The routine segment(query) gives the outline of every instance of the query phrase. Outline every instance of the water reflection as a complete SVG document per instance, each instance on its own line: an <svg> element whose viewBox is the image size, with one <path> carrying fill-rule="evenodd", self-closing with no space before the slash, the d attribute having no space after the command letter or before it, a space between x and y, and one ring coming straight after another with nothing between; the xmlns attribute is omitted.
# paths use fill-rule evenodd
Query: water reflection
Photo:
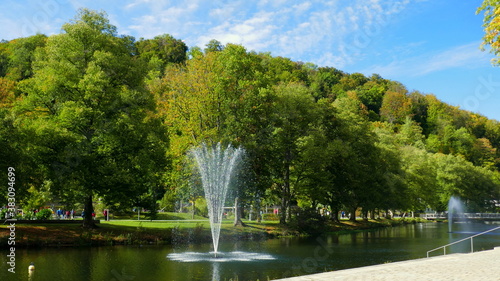
<svg viewBox="0 0 500 281"><path fill-rule="evenodd" d="M312 238L287 238L262 241L221 241L221 252L230 253L242 260L253 258L245 257L245 253L269 255L275 259L254 258L250 261L237 261L213 262L208 260L200 261L183 262L167 258L186 252L203 253L208 256L212 247L211 243L194 245L158 246L121 246L84 248L16 249L16 273L12 274L4 270L0 272L0 280L28 280L28 267L31 261L35 263L37 269L30 281L61 280L85 281L90 280L204 280L267 280L319 272L343 269L425 257L426 251L469 236L462 233L448 233L448 225L441 223L428 223L383 229L344 235L330 235ZM474 250L484 250L499 246L498 233L474 238ZM474 232L484 231L495 226L482 224L483 225L458 225L454 226L458 232L467 227L473 227ZM470 251L470 244L464 243L464 252ZM5 264L7 256L1 255L0 262ZM462 250L451 248L450 253Z"/></svg>
<svg viewBox="0 0 500 281"><path fill-rule="evenodd" d="M172 253L167 255L167 258L174 261L185 262L209 262L213 263L234 262L246 262L262 260L273 260L275 259L272 255L266 254L237 251L231 252L194 252Z"/></svg>
<svg viewBox="0 0 500 281"><path fill-rule="evenodd" d="M220 280L220 276L219 269L220 263L212 263L212 281L218 281Z"/></svg>
<svg viewBox="0 0 500 281"><path fill-rule="evenodd" d="M256 261L275 260L276 258L268 254L246 252L240 251L234 251L232 252L194 252L172 253L168 254L167 257L170 260L179 262L190 263L209 262L212 266L212 281L219 281L221 278L220 271L219 273L221 263L241 263Z"/></svg>

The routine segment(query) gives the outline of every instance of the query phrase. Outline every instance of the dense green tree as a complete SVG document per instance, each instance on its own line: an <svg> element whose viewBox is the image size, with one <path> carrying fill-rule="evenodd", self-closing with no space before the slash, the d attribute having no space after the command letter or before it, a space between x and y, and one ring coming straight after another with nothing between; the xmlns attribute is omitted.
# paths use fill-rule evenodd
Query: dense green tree
<svg viewBox="0 0 500 281"><path fill-rule="evenodd" d="M257 133L258 129L255 123L249 132L248 122L253 122L259 116L254 116L265 101L265 94L259 94L260 89L264 85L261 79L259 57L246 52L242 46L230 44L218 52L210 52L205 55L194 58L188 61L185 66L180 66L169 68L163 81L163 86L157 89L158 100L161 108L166 116L166 122L177 133L172 140L176 143L175 139L179 138L179 146L178 155L182 155L189 147L206 141L211 142L216 142L220 141L240 143L251 133Z"/></svg>
<svg viewBox="0 0 500 281"><path fill-rule="evenodd" d="M159 78L163 76L165 69L168 64L176 64L185 62L187 58L187 52L188 48L182 40L176 39L170 35L165 34L163 35L157 36L152 39L142 39L135 43L139 57L145 61L148 65L150 78Z"/></svg>
<svg viewBox="0 0 500 281"><path fill-rule="evenodd" d="M500 187L497 176L490 171L484 168L475 166L471 163L460 157L451 155L435 154L433 156L437 165L437 172L436 179L439 190L438 195L444 206L451 196L458 196L468 201L468 205L477 208L476 210L481 211L480 209L491 208L494 201L498 196L498 192Z"/></svg>
<svg viewBox="0 0 500 281"><path fill-rule="evenodd" d="M345 91L355 90L357 88L362 86L367 82L370 80L367 77L360 73L353 73L348 75L341 78L340 84L342 85L342 89Z"/></svg>
<svg viewBox="0 0 500 281"><path fill-rule="evenodd" d="M272 168L281 200L281 208L280 221L283 225L290 219L290 209L292 201L294 184L299 179L293 168L299 160L298 153L298 142L302 137L307 136L310 128L310 124L316 119L316 113L314 99L308 88L301 84L294 83L278 85L275 89L276 98L274 108L274 130L272 136L274 146L272 154L276 157Z"/></svg>
<svg viewBox="0 0 500 281"><path fill-rule="evenodd" d="M308 76L307 67L305 67L303 63L295 62L288 58L280 57L272 57L269 53L261 54L263 70L268 83L275 84L281 83L297 82L301 82L306 83L308 80Z"/></svg>
<svg viewBox="0 0 500 281"><path fill-rule="evenodd" d="M7 108L11 108L13 103L16 99L15 90L16 86L15 82L11 80L6 78L0 77L0 108L7 109Z"/></svg>
<svg viewBox="0 0 500 281"><path fill-rule="evenodd" d="M93 195L101 197L109 204L123 205L144 204L139 198L155 195L161 187L161 176L166 168L165 150L168 139L158 120L152 115L154 104L152 96L144 90L142 68L136 66L133 58L131 38L117 36L115 27L109 23L105 13L82 9L71 23L62 26L64 33L49 37L45 48L37 50L33 78L22 81L19 88L26 94L17 109L23 120L21 128L34 131L39 140L41 164L47 171L47 179L54 183L53 191L66 201L84 202L86 215L84 226L93 227L91 215Z"/></svg>
<svg viewBox="0 0 500 281"><path fill-rule="evenodd" d="M8 62L8 67L6 71L6 77L12 80L17 81L25 79L30 77L33 75L32 64L35 59L35 52L37 48L44 47L46 43L47 37L44 35L39 34L32 36L23 38L15 39L9 42L7 46Z"/></svg>
<svg viewBox="0 0 500 281"><path fill-rule="evenodd" d="M437 165L434 160L433 154L428 152L423 149L408 145L400 148L401 153L402 165L405 175L405 183L408 189L409 195L405 200L408 205L414 210L423 210L428 207L438 210L441 208L439 194L443 193L438 188L436 179L437 175Z"/></svg>
<svg viewBox="0 0 500 281"><path fill-rule="evenodd" d="M328 98L331 102L336 98L337 92L334 85L339 85L340 79L347 74L337 69L330 67L320 67L310 75L310 79L311 83L310 87L313 92L314 97L318 100L322 98Z"/></svg>
<svg viewBox="0 0 500 281"><path fill-rule="evenodd" d="M3 41L1 42L0 43L0 77L4 77L7 73L9 65L8 52L8 43L7 41Z"/></svg>
<svg viewBox="0 0 500 281"><path fill-rule="evenodd" d="M28 207L40 206L49 200L57 200L72 205L83 201L87 213L92 213L92 198L100 198L113 208L127 209L133 206L156 210L157 201L165 208L183 207L190 201L194 210L203 205L201 186L187 156L190 148L202 144L228 143L245 148L245 163L233 184L232 197L226 202L257 210L264 204L281 205L281 223L289 223L296 214L316 216L320 209L329 209L332 219L337 220L339 211L346 210L353 215L361 210L364 217L381 210L396 209L403 211L422 210L427 207L442 210L451 195L461 196L474 210L494 210L490 203L499 198L500 123L442 102L434 95L408 91L403 84L383 78L376 74L369 77L359 73L349 74L331 67L320 67L265 53L248 52L243 46L210 41L204 50L195 46L188 51L184 42L166 34L136 42L132 36L120 36L103 13L83 9L71 23L63 25L62 34L50 36L39 35L0 42L0 143L5 149L0 152L0 167L14 166L19 170L19 202ZM496 46L497 1L485 1L480 11L485 11L489 45ZM170 158L173 169L168 168Z"/></svg>
<svg viewBox="0 0 500 281"><path fill-rule="evenodd" d="M213 39L206 44L206 48L204 50L205 54L212 52L222 51L224 48L224 46L220 41Z"/></svg>
<svg viewBox="0 0 500 281"><path fill-rule="evenodd" d="M441 101L437 99L436 95L426 95L425 97L427 101L427 121L426 119L427 127L427 134L439 134L447 125L452 124L453 120L452 119L451 108L447 105Z"/></svg>
<svg viewBox="0 0 500 281"><path fill-rule="evenodd" d="M381 82L378 80L374 81L368 81L362 86L357 89L358 96L362 103L366 106L369 111L371 120L375 121L379 119L380 110L384 97L385 92L387 91L387 87L386 83Z"/></svg>
<svg viewBox="0 0 500 281"><path fill-rule="evenodd" d="M172 152L175 158L182 159L190 148L204 142L211 144L216 142L231 143L235 146L243 146L252 157L248 157L252 169L248 172L242 173L238 177L246 177L247 181L241 181L237 186L234 195L245 199L259 190L263 193L264 185L268 182L267 161L262 161L270 147L269 140L272 124L270 115L272 114L272 91L266 90L260 56L247 52L243 47L238 45L228 44L224 49L196 56L186 62L186 66L179 66L168 69L163 84L163 88L159 88L158 99L168 124L176 134L172 136Z"/></svg>
<svg viewBox="0 0 500 281"><path fill-rule="evenodd" d="M427 122L427 116L428 106L427 101L425 95L417 91L412 91L408 96L411 101L412 108L411 112L412 118L422 129L422 131L424 135L428 135L429 134Z"/></svg>
<svg viewBox="0 0 500 281"><path fill-rule="evenodd" d="M411 116L411 108L412 106L411 101L406 94L401 93L392 91L388 91L384 96L381 106L380 110L380 114L382 119L390 123L395 123L399 124L403 123L407 116Z"/></svg>
<svg viewBox="0 0 500 281"><path fill-rule="evenodd" d="M496 159L497 149L492 146L490 141L486 138L475 139L473 146L470 150L468 160L474 164L474 165L484 167L490 169L494 169L495 165L498 163L498 159Z"/></svg>
<svg viewBox="0 0 500 281"><path fill-rule="evenodd" d="M408 116L407 116L404 123L400 127L397 136L398 141L402 145L409 145L414 146L420 148L424 148L424 142L425 138L422 132L422 128L414 121Z"/></svg>
<svg viewBox="0 0 500 281"><path fill-rule="evenodd" d="M341 135L342 150L341 159L338 163L337 173L343 176L337 178L340 182L335 185L340 186L344 186L347 191L343 196L343 204L349 211L352 215L350 219L355 221L355 214L358 207L373 208L370 203L374 198L378 198L384 192L379 188L383 188L379 183L380 177L382 173L377 158L380 154L380 150L376 147L375 143L377 139L370 126L366 109L356 96L354 95L349 97L339 98L333 103L337 112L337 116L343 123Z"/></svg>

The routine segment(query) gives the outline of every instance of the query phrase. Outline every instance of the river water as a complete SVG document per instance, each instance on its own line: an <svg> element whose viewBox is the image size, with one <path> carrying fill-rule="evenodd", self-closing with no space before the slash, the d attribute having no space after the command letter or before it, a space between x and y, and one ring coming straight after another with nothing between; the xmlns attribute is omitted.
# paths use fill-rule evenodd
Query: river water
<svg viewBox="0 0 500 281"><path fill-rule="evenodd" d="M240 261L220 259L201 260L186 262L170 259L174 256L183 255L187 252L206 253L211 250L212 244L161 246L119 246L78 248L16 249L16 274L7 271L7 258L4 253L0 259L3 265L0 280L66 280L70 281L91 280L121 281L130 280L253 280L265 280L379 264L426 257L427 251L499 225L483 224L454 224L453 229L454 233L449 233L447 223L424 223L412 225L400 226L342 235L329 235L313 238L285 238L260 241L221 242L218 248L221 252L239 257ZM500 234L498 230L491 234L482 236L474 239L474 251L490 249L500 245ZM470 242L464 242L447 250L447 252L470 252ZM36 268L33 277L28 278L28 265L34 261Z"/></svg>

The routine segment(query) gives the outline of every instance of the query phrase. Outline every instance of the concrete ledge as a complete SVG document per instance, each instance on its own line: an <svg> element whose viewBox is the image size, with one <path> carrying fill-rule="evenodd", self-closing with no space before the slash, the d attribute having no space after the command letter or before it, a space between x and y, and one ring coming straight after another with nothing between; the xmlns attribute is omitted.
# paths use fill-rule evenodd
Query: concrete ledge
<svg viewBox="0 0 500 281"><path fill-rule="evenodd" d="M423 280L500 280L500 247L496 247L492 250L488 250L479 252L464 254L453 254L385 264L336 271L302 276L283 279L278 280L297 281L357 280L378 280L382 281L391 280L405 280L403 281Z"/></svg>

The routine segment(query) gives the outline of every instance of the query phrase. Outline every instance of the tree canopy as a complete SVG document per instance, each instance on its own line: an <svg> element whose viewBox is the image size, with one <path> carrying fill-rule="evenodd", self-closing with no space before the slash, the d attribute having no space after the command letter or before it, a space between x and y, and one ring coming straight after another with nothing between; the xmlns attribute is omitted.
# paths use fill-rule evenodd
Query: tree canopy
<svg viewBox="0 0 500 281"><path fill-rule="evenodd" d="M289 223L301 212L326 212L336 221L341 210L354 214L360 211L364 217L389 210L409 211L442 210L452 195L461 196L472 211L498 211L496 204L500 198L500 125L498 121L443 103L435 95L409 91L401 83L383 78L377 74L367 77L360 73L347 73L332 67L322 67L246 50L244 46L210 41L204 50L199 47L187 48L183 41L166 34L136 41L132 36L119 35L104 12L81 9L73 20L63 25L61 34L49 36L39 35L0 43L0 145L0 164L5 171L10 165L19 171L19 203L39 208L51 200L58 200L69 207L81 202L87 214L92 213L96 197L115 209L130 209L135 206L156 210L159 204L173 208L183 200L196 201L200 193L185 191L196 184L191 179L192 169L186 169L188 151L194 146L221 142L244 147L246 163L240 174L242 180L234 184L233 195L239 197L244 208L260 208L264 205L279 209L280 223ZM492 4L482 9L492 9Z"/></svg>
<svg viewBox="0 0 500 281"><path fill-rule="evenodd" d="M483 25L485 33L481 47L482 47L483 51L487 45L491 48L490 52L496 55L497 58L492 59L492 64L498 66L500 63L500 59L497 57L500 56L500 36L499 32L500 28L500 1L496 0L484 0L481 6L476 10L478 14L482 12L484 13L484 23Z"/></svg>

